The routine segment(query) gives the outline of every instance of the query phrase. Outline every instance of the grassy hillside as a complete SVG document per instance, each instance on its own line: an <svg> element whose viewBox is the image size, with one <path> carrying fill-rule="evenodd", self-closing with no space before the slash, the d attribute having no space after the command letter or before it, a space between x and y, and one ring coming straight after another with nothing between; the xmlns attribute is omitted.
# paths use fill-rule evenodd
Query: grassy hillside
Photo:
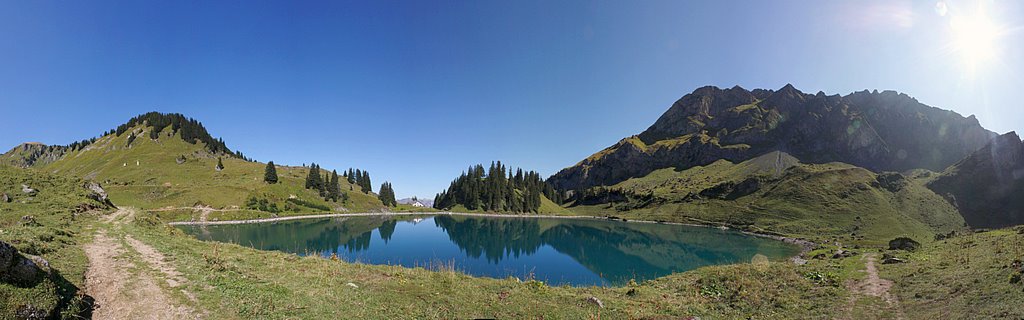
<svg viewBox="0 0 1024 320"><path fill-rule="evenodd" d="M309 168L278 166L279 183L271 185L263 182L265 164L245 161L234 157L221 157L225 167L221 172L215 169L219 157L206 150L202 142L191 144L171 134L170 127L165 128L158 139L150 139L148 132L152 127L136 126L120 136L108 135L100 138L82 150L69 152L60 160L41 166L42 170L73 175L100 182L108 190L113 203L145 209L178 208L201 206L209 206L218 209L243 209L230 213L217 211L212 214L211 219L224 215L245 218L330 211L376 211L384 207L375 195L363 193L359 187L341 180L341 189L349 196L346 202L325 202L317 193L304 188L304 181ZM278 212L259 212L245 209L258 209L258 205L249 206L250 198L265 203L264 210L272 204ZM179 212L173 216L185 217L188 212ZM178 158L184 156L184 163L178 163Z"/></svg>
<svg viewBox="0 0 1024 320"><path fill-rule="evenodd" d="M13 198L11 203L0 202L0 240L11 244L22 254L37 255L47 260L54 271L51 276L31 287L20 287L0 282L0 317L7 318L18 312L37 310L57 316L71 317L83 310L82 291L86 269L88 264L82 245L91 238L89 227L96 219L96 212L107 210L102 204L89 198L90 191L82 187L82 180L39 172L35 170L15 168L0 165L0 193L5 193ZM22 193L22 184L38 190L35 197Z"/></svg>
<svg viewBox="0 0 1024 320"><path fill-rule="evenodd" d="M910 254L895 252L897 256L907 259L909 263L885 265L881 268L882 276L895 281L894 291L901 301L906 314L922 319L966 319L970 318L985 319L1024 319L1024 309L1020 306L1024 298L1024 269L1021 262L1024 258L1024 226L1015 229L1006 229L974 234L967 234L928 244L922 249Z"/></svg>
<svg viewBox="0 0 1024 320"><path fill-rule="evenodd" d="M636 219L725 224L754 231L780 233L824 241L835 239L848 243L878 244L901 235L924 240L932 239L937 234L961 229L965 224L957 211L943 199L922 186L921 182L892 173L879 175L858 167L841 163L819 164L802 164L786 154L776 152L736 164L724 160L680 171L671 168L657 170L644 177L630 179L610 187L590 190L590 194L577 196L573 212L592 215L613 215Z"/></svg>

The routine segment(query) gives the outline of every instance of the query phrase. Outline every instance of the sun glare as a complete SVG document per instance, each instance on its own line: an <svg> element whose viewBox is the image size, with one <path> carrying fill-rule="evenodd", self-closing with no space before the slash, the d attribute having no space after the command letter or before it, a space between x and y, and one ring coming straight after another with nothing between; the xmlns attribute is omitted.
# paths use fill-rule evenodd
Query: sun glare
<svg viewBox="0 0 1024 320"><path fill-rule="evenodd" d="M954 16L950 18L950 26L952 33L952 44L954 51L961 55L968 67L973 71L996 58L997 40L999 34L999 30L991 18L988 17L982 10L973 15L967 16Z"/></svg>

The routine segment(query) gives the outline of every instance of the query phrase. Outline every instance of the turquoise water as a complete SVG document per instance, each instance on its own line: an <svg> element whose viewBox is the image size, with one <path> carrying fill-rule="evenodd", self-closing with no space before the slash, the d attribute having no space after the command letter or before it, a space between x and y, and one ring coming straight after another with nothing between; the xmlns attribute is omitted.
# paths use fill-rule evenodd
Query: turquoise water
<svg viewBox="0 0 1024 320"><path fill-rule="evenodd" d="M438 215L434 216L373 216L309 219L249 224L194 226L178 226L198 239L232 243L264 250L277 250L301 255L318 254L326 257L335 254L346 261L412 267L453 266L458 270L470 275L503 278L510 276L539 279L553 285L622 285L633 279L641 281L704 266L748 262L759 253L773 260L787 258L800 252L797 246L770 239L715 228L583 219L484 217Z"/></svg>

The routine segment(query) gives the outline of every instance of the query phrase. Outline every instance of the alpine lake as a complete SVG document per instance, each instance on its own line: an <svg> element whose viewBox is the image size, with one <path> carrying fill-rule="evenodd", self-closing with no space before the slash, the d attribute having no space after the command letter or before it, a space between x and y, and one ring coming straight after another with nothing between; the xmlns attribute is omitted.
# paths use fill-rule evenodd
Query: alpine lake
<svg viewBox="0 0 1024 320"><path fill-rule="evenodd" d="M719 228L666 224L571 218L505 217L438 214L434 215L388 215L315 218L241 224L181 225L177 227L201 240L231 243L263 250L275 250L301 255L335 256L346 261L373 264L385 264L429 268L448 267L470 275L497 278L514 277L539 280L554 285L592 286L621 286L632 280L639 282L704 266L750 262L754 259L783 260L800 253L800 246L773 239Z"/></svg>

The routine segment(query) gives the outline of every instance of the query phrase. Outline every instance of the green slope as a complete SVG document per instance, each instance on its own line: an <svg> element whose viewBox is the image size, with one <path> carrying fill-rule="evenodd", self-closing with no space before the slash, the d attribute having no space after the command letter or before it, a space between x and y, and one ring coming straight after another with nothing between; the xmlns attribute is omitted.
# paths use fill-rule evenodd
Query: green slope
<svg viewBox="0 0 1024 320"><path fill-rule="evenodd" d="M22 254L37 255L47 260L54 273L32 287L19 287L0 282L0 318L12 317L16 311L41 310L58 318L72 318L83 310L82 292L88 261L82 247L89 239L87 228L95 220L97 211L109 210L103 204L89 198L91 192L84 188L82 180L39 172L38 170L13 168L0 164L0 192L13 197L10 203L0 201L0 240L11 244ZM22 192L22 184L38 190L34 197Z"/></svg>
<svg viewBox="0 0 1024 320"><path fill-rule="evenodd" d="M115 204L147 209L191 207L201 205L221 209L245 209L249 198L265 199L282 211L279 215L297 214L330 210L338 212L380 210L384 207L374 194L363 193L359 187L341 180L341 189L348 194L349 200L345 202L325 202L317 193L304 188L304 180L309 168L278 166L279 183L271 185L262 181L265 167L264 163L246 161L233 157L211 154L202 142L191 144L182 140L178 134L171 135L170 126L161 131L158 139L150 139L148 132L153 128L140 125L121 135L108 135L100 138L82 150L68 152L59 160L40 166L43 170L81 177L99 182L106 188ZM230 214L234 218L247 218L269 216L267 212L243 212ZM220 171L215 169L219 157L226 167ZM185 162L179 164L177 158L185 156ZM129 143L131 133L135 133L136 138ZM225 214L218 211L215 216Z"/></svg>
<svg viewBox="0 0 1024 320"><path fill-rule="evenodd" d="M593 188L573 198L577 205L569 209L577 213L597 215L614 215L638 219L724 224L755 231L787 234L823 241L837 239L854 243L878 244L898 236L909 236L915 239L930 240L937 234L962 229L964 221L955 208L916 181L894 173L876 174L865 169L842 163L818 164L802 164L787 154L774 152L736 164L721 159L709 165L695 167L680 171L671 168L657 170L643 177L630 179L609 187Z"/></svg>
<svg viewBox="0 0 1024 320"><path fill-rule="evenodd" d="M898 252L888 252L908 261L908 263L880 265L881 277L894 280L893 292L900 300L905 313L912 318L925 319L1024 319L1024 308L1020 305L1024 298L1024 267L1021 263L1024 258L1024 227L1019 226L1013 229L1004 229L981 233L970 233L923 245L922 249L912 253Z"/></svg>

